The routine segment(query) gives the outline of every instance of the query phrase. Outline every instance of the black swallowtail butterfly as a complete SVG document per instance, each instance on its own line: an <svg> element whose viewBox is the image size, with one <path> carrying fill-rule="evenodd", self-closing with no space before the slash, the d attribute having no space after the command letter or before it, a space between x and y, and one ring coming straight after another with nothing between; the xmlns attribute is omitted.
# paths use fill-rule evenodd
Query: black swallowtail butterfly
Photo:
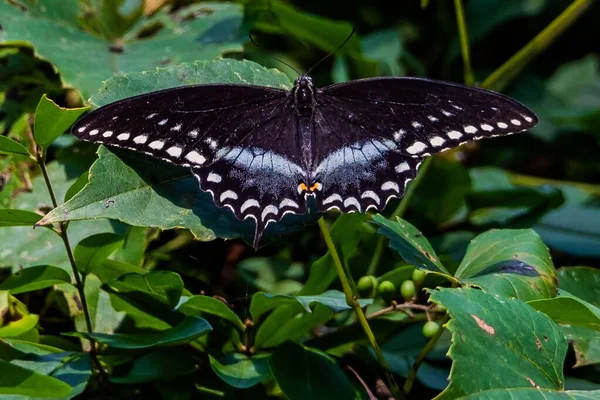
<svg viewBox="0 0 600 400"><path fill-rule="evenodd" d="M390 198L403 196L408 181L413 180L423 158L472 140L516 133L535 126L539 120L531 110L504 95L481 89L427 79L396 77L362 79L316 89L310 77L301 75L290 91L266 87L236 84L213 84L179 87L136 96L104 106L84 116L71 128L74 135L85 140L139 151L192 169L202 190L210 192L217 206L230 208L238 219L253 218L256 222L255 249L267 224L280 220L287 213L307 213L307 198L313 197L318 212L336 209L345 212L363 212L383 209Z"/></svg>

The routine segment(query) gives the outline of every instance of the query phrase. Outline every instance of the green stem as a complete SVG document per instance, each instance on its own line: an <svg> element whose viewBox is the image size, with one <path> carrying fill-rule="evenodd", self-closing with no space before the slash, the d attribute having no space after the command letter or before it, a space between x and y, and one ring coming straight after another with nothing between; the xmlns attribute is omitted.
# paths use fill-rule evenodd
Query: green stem
<svg viewBox="0 0 600 400"><path fill-rule="evenodd" d="M457 23L459 33L461 50L463 62L464 70L464 83L468 85L472 85L476 82L472 71L470 59L470 54L468 37L465 19L464 9L462 4L462 0L454 0L454 4L455 8Z"/></svg>
<svg viewBox="0 0 600 400"><path fill-rule="evenodd" d="M374 351L378 361L386 373L387 381L390 390L395 397L399 397L400 390L391 373L388 365L369 325L366 317L357 299L357 295L353 292L347 276L334 244L325 220L322 216L318 221L318 224L328 248L341 283L347 304L352 308L370 344Z"/></svg>
<svg viewBox="0 0 600 400"><path fill-rule="evenodd" d="M449 319L449 315L447 314L439 329L436 333L427 343L416 358L409 372L406 380L403 387L403 393L406 398L409 394L417 375L418 370L424 359L427 355L434 347L437 342L443 333L445 329L445 325Z"/></svg>
<svg viewBox="0 0 600 400"><path fill-rule="evenodd" d="M556 18L543 30L512 57L484 80L482 87L499 91L506 87L509 82L513 79L539 54L543 51L558 37L569 27L573 24L578 17L593 3L593 0L576 0Z"/></svg>
<svg viewBox="0 0 600 400"><path fill-rule="evenodd" d="M92 334L93 328L84 290L84 281L78 272L67 232L67 223L61 222L57 231L56 231L63 241L70 264L73 272L83 311L87 332ZM54 208L58 207L58 202L47 171L44 158L38 150L37 161L40 168L50 196ZM108 381L104 371L97 357L96 342L92 339L88 339L90 343L90 358L98 370L102 379Z"/></svg>
<svg viewBox="0 0 600 400"><path fill-rule="evenodd" d="M417 188L427 171L431 163L431 157L426 157L420 167L417 175L414 181L408 185L405 195L402 198L396 208L390 216L390 219L394 219L403 216ZM372 259L367 269L366 275L374 275L376 272L383 252L386 239L384 236L379 236Z"/></svg>

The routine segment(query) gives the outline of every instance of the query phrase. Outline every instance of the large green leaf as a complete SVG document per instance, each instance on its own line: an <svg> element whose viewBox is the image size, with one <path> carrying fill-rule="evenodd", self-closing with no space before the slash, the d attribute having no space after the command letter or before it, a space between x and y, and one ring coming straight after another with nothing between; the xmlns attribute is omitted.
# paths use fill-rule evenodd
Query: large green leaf
<svg viewBox="0 0 600 400"><path fill-rule="evenodd" d="M448 354L453 361L448 388L440 395L440 399L448 399L497 388L529 388L534 387L559 390L564 389L563 364L567 348L567 342L560 329L552 320L545 315L535 311L520 300L502 298L474 289L441 289L431 292L431 300L447 308L452 318L448 324L448 328L452 334L452 344Z"/></svg>
<svg viewBox="0 0 600 400"><path fill-rule="evenodd" d="M69 333L68 335L86 338L95 340L112 348L126 350L139 350L167 346L171 346L191 341L205 334L213 328L204 320L196 317L186 317L181 323L172 328L160 332L148 333L107 334L99 333Z"/></svg>
<svg viewBox="0 0 600 400"><path fill-rule="evenodd" d="M520 388L516 389L494 389L461 397L461 400L597 400L600 396L600 391L571 390L565 391L560 391L548 389L528 388Z"/></svg>
<svg viewBox="0 0 600 400"><path fill-rule="evenodd" d="M331 358L321 351L303 346L294 342L286 342L278 347L269 360L269 364L273 377L284 393L291 400L301 400L310 399L314 400L338 398L343 399L354 399L355 395L353 387L344 373Z"/></svg>
<svg viewBox="0 0 600 400"><path fill-rule="evenodd" d="M177 305L184 290L183 280L179 274L169 271L156 270L149 273L140 274L136 273L128 273L109 283L109 285L123 295L129 294L133 296L139 295L140 296L145 295L164 303L171 309Z"/></svg>
<svg viewBox="0 0 600 400"><path fill-rule="evenodd" d="M210 356L210 363L213 370L223 381L236 388L241 389L245 389L253 386L268 378L270 375L268 364L269 354L263 354L251 357L238 353L233 353L218 357Z"/></svg>
<svg viewBox="0 0 600 400"><path fill-rule="evenodd" d="M572 344L576 359L575 367L597 364L600 364L600 336L597 329L593 329L577 326L561 326L563 332Z"/></svg>
<svg viewBox="0 0 600 400"><path fill-rule="evenodd" d="M531 230L510 230L491 230L478 236L471 241L466 254L455 275L461 282L480 286L490 292L504 295L517 297L525 301L540 298L552 297L556 295L556 274L547 248L537 234Z"/></svg>
<svg viewBox="0 0 600 400"><path fill-rule="evenodd" d="M71 386L55 378L44 375L12 364L0 359L0 368L3 372L0 375L0 394L5 395L22 395L40 397L50 397L65 396L70 394L72 390Z"/></svg>
<svg viewBox="0 0 600 400"><path fill-rule="evenodd" d="M435 253L431 245L423 235L422 233L409 223L399 218L395 221L391 221L379 214L373 216L372 221L379 226L378 233L389 238L391 247L399 252L404 259L418 268L449 275L448 271L444 267Z"/></svg>
<svg viewBox="0 0 600 400"><path fill-rule="evenodd" d="M93 31L92 27L79 22L90 17L88 8L79 0L63 0L61 9L69 12L56 12L56 4L51 0L28 3L28 10L24 12L6 2L0 2L0 13L3 17L3 29L0 33L0 44L11 45L27 43L34 47L38 56L53 63L61 73L65 86L72 86L80 89L86 97L100 87L100 83L112 76L143 70L151 70L158 66L192 61L198 59L210 59L228 52L239 52L246 37L240 30L242 18L241 6L233 3L204 3L181 9L170 17L165 9L147 20L141 20L129 31L114 41L104 38ZM95 15L93 10L92 15L99 27L107 24L107 15ZM140 39L139 34L151 25L158 30L149 30L151 36ZM82 24L87 30L81 30Z"/></svg>
<svg viewBox="0 0 600 400"><path fill-rule="evenodd" d="M339 312L352 309L346 302L345 296L342 292L335 290L329 290L319 295L307 296L273 295L260 292L253 295L250 306L250 310L253 320L257 320L266 312L282 305L286 305L301 306L305 312L312 312L311 307L311 303L319 303L329 308L334 312ZM362 299L358 301L362 307L372 303L374 299Z"/></svg>
<svg viewBox="0 0 600 400"><path fill-rule="evenodd" d="M0 290L7 290L13 294L17 294L29 292L47 288L60 283L71 282L70 275L64 270L57 267L44 265L42 266L34 266L14 273L7 278L7 279L0 283Z"/></svg>

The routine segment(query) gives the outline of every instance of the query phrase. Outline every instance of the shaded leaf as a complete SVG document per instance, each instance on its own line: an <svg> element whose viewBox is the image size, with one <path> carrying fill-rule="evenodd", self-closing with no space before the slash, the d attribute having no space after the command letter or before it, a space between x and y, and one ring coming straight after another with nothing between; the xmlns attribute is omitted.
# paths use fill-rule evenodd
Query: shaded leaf
<svg viewBox="0 0 600 400"><path fill-rule="evenodd" d="M447 326L452 335L452 344L448 353L453 362L450 378L450 386L438 397L442 399L455 398L485 390L535 387L562 390L564 386L563 364L567 349L567 343L559 327L544 314L537 312L518 299L497 297L479 290L471 289L438 289L431 293L430 300L446 307L452 318Z"/></svg>
<svg viewBox="0 0 600 400"><path fill-rule="evenodd" d="M160 332L148 333L107 334L99 333L83 333L77 332L66 334L66 335L91 339L115 349L132 350L146 349L165 346L171 346L191 341L205 334L212 329L208 322L200 318L194 317L186 317L181 323L172 328Z"/></svg>
<svg viewBox="0 0 600 400"><path fill-rule="evenodd" d="M600 391L571 390L565 391L561 391L548 389L528 388L518 388L516 389L494 389L479 393L468 395L460 398L466 400L552 400L596 400L600 395Z"/></svg>
<svg viewBox="0 0 600 400"><path fill-rule="evenodd" d="M110 381L116 383L129 384L156 381L172 380L177 377L185 375L190 375L196 371L195 362L188 350L177 348L157 351L151 353L145 354L134 360L133 364L127 375L123 376L111 376Z"/></svg>
<svg viewBox="0 0 600 400"><path fill-rule="evenodd" d="M334 312L338 312L352 309L346 302L345 296L342 292L335 290L329 290L319 295L307 296L273 295L260 292L254 294L250 306L250 310L253 320L257 320L266 312L281 305L285 305L300 306L306 312L312 312L311 308L311 304L315 302L323 305L329 308ZM362 299L358 301L362 307L372 303L373 299Z"/></svg>
<svg viewBox="0 0 600 400"><path fill-rule="evenodd" d="M7 290L14 294L18 294L47 288L60 283L71 282L70 275L63 269L53 266L44 265L42 266L36 266L24 269L9 276L7 279L0 283L0 290Z"/></svg>
<svg viewBox="0 0 600 400"><path fill-rule="evenodd" d="M192 296L191 297L183 298L181 303L177 308L178 310L187 315L196 315L203 313L217 316L230 322L240 330L244 331L245 328L243 323L237 315L224 303L212 297L200 295Z"/></svg>
<svg viewBox="0 0 600 400"><path fill-rule="evenodd" d="M573 367L578 367L596 364L600 364L600 336L597 329L593 329L576 326L561 326L563 332L573 347L576 359L576 363Z"/></svg>
<svg viewBox="0 0 600 400"><path fill-rule="evenodd" d="M241 389L249 388L268 378L270 375L268 364L269 354L262 354L249 357L240 353L231 353L220 357L210 356L210 363L213 370L223 381L236 388Z"/></svg>
<svg viewBox="0 0 600 400"><path fill-rule="evenodd" d="M183 282L179 274L168 271L162 271L158 270L143 274L129 273L119 277L118 279L109 283L111 287L115 288L121 293L130 293L135 295L137 291L149 294L154 298L163 301L172 309L178 304L181 296L184 289Z"/></svg>
<svg viewBox="0 0 600 400"><path fill-rule="evenodd" d="M336 398L343 399L354 399L355 395L352 385L346 376L336 363L326 354L318 350L306 347L296 342L286 342L278 347L269 360L269 364L273 377L286 396L291 400L298 400L311 399L315 400Z"/></svg>

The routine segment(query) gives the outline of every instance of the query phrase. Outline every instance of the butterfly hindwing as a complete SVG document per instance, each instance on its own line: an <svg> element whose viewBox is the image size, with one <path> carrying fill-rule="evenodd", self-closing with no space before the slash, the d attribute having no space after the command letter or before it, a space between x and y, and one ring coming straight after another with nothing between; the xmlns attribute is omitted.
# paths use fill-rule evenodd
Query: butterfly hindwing
<svg viewBox="0 0 600 400"><path fill-rule="evenodd" d="M222 154L218 160L207 166L193 168L193 172L200 184L202 190L210 192L216 204L221 207L227 207L241 220L250 218L256 221L254 247L258 248L258 243L264 231L269 223L279 221L287 213L303 214L307 212L305 200L298 189L298 183L303 181L303 170L295 161L294 155L287 156L285 142L294 137L297 129L297 121L291 113L280 112L278 116L262 123L260 127L256 128L255 134L247 137L236 145L221 149Z"/></svg>
<svg viewBox="0 0 600 400"><path fill-rule="evenodd" d="M364 138L373 138L387 143L397 151L411 157L421 157L434 154L457 146L468 141L520 132L536 125L538 121L536 115L523 105L503 95L490 91L451 83L419 78L374 78L358 80L326 87L320 90L318 108L346 120L347 130L341 130L338 135L344 135L342 139L346 142L353 142L357 136ZM323 153L329 153L334 147L339 147L339 143L326 143L325 138L320 148Z"/></svg>

